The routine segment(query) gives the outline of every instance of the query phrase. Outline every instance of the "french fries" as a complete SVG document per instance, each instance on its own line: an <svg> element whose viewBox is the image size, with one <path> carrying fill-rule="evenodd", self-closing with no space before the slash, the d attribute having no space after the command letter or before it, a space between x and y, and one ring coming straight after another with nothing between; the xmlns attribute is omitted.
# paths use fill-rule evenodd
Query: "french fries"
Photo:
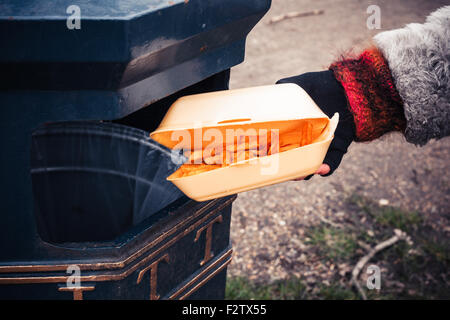
<svg viewBox="0 0 450 320"><path fill-rule="evenodd" d="M218 145L210 145L201 150L186 151L185 155L189 160L174 173L174 177L184 177L198 174L209 171L228 166L233 163L248 160L253 158L262 157L275 154L280 152L284 152L310 144L311 144L319 133L311 121L303 121L298 127L291 131L282 133L281 135L265 132L257 136L240 136L234 137L234 143L227 144L225 143Z"/></svg>
<svg viewBox="0 0 450 320"><path fill-rule="evenodd" d="M199 174L208 171L216 169L221 167L223 166L218 165L198 164L183 164L173 175L174 178L184 177Z"/></svg>

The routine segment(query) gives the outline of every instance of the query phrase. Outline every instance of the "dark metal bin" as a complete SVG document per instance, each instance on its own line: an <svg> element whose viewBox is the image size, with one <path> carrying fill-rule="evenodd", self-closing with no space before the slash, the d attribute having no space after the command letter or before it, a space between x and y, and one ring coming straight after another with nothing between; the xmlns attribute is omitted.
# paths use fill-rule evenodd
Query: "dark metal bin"
<svg viewBox="0 0 450 320"><path fill-rule="evenodd" d="M127 141L132 139L151 144L144 135L155 128L170 105L179 97L187 94L228 89L229 68L243 61L246 35L270 7L270 0L188 0L116 0L80 2L80 28L68 28L68 19L75 19L69 7L77 4L67 0L56 1L0 0L0 71L1 137L0 178L0 299L39 299L220 299L224 297L226 267L231 260L229 229L233 196L200 203L188 199L166 185L172 193L169 197L152 196L152 204L161 200L160 207L134 211L136 203L147 205L141 201L126 203L115 198L123 207L116 205L111 209L101 207L107 202L95 197L103 185L127 199L136 195L136 189L121 190L118 181L82 171L93 188L80 191L79 201L75 201L67 190L58 190L58 184L65 188L71 187L64 175L49 175L49 168L61 168L61 163L50 166L45 161L58 160L60 145L48 137L89 130L109 134L122 132L122 142L132 158L137 151ZM79 270L80 286L70 286L74 268ZM94 225L104 220L106 227L101 233ZM96 145L100 146L110 138L97 136ZM52 208L52 195L57 198L61 206ZM113 228L113 220L107 221L108 211L118 220ZM91 216L97 223L82 223ZM80 160L83 165L87 160L82 151ZM96 201L85 201L89 193ZM48 147L46 156L41 155L44 146ZM66 213L70 218L59 220Z"/></svg>

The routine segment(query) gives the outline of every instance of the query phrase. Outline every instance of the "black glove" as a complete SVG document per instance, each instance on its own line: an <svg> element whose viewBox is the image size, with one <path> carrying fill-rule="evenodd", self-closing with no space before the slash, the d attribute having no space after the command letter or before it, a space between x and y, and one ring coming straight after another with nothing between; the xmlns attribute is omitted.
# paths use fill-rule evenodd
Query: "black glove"
<svg viewBox="0 0 450 320"><path fill-rule="evenodd" d="M329 176L337 169L344 155L347 151L348 147L355 138L355 126L352 114L347 106L347 99L343 88L340 83L336 80L332 71L327 69L327 71L307 73L297 76L279 80L276 84L287 83L293 83L298 85L305 90L326 115L331 118L337 111L339 114L339 122L332 141L323 163L330 165L330 172L323 176ZM313 175L311 175L304 179L309 180Z"/></svg>

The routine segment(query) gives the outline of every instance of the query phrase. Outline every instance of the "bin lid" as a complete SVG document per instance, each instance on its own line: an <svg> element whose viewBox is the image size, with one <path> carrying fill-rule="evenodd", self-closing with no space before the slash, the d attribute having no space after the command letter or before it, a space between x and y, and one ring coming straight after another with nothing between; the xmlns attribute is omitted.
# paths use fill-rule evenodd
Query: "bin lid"
<svg viewBox="0 0 450 320"><path fill-rule="evenodd" d="M233 66L244 60L245 37L270 7L270 0L219 0L215 1L191 0L96 0L89 1L54 0L0 0L0 7L0 67L2 74L0 81L0 90L22 90L51 92L50 97L63 97L53 106L50 98L46 98L45 108L59 108L63 107L88 110L92 107L103 119L113 119L122 117ZM27 99L39 101L43 95L28 93ZM64 103L64 97L73 97L70 102Z"/></svg>

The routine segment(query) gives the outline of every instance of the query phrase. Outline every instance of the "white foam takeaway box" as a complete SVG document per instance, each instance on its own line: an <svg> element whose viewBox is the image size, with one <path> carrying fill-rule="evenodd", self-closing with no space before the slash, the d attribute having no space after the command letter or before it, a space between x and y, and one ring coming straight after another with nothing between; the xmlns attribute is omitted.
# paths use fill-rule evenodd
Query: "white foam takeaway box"
<svg viewBox="0 0 450 320"><path fill-rule="evenodd" d="M188 131L193 140L200 131L201 148L205 148L212 141L206 139L204 133L211 128L225 135L226 129L254 129L258 132L262 129L271 130L278 133L281 141L286 133L298 132L311 135L308 144L286 151L236 162L196 174L184 176L177 171L167 178L189 197L198 201L208 200L306 176L314 173L321 165L334 135L339 119L337 112L330 120L302 88L294 84L273 85L222 91L192 95L180 98L171 106L157 129L150 134L151 138L171 149L176 148L195 149L196 145L191 141L180 142L179 136Z"/></svg>

